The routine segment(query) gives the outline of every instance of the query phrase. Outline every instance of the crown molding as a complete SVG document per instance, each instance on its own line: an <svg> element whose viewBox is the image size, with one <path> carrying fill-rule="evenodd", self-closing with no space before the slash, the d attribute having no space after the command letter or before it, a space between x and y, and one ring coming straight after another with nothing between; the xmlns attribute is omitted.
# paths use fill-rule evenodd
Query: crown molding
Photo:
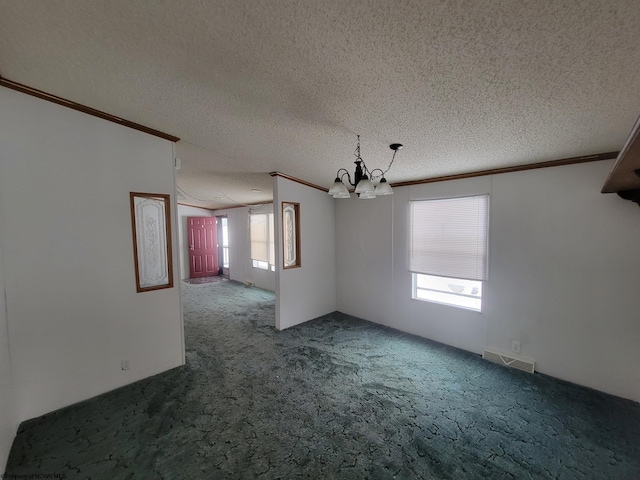
<svg viewBox="0 0 640 480"><path fill-rule="evenodd" d="M307 181L276 171L277 172L270 172L270 176L275 177L279 177L284 178L297 183L313 188L317 189L326 193L328 192L328 188L325 188Z"/></svg>
<svg viewBox="0 0 640 480"><path fill-rule="evenodd" d="M598 154L560 159L550 161L513 166L478 171L430 178L402 182L392 183L391 187L398 187L415 185L461 179L500 174L509 173L545 168L584 163L614 159L618 156L618 152L607 152Z"/></svg>
<svg viewBox="0 0 640 480"><path fill-rule="evenodd" d="M42 91L7 79L0 76L0 86L8 88L23 93L90 115L133 129L174 142L178 142L180 138L159 131L115 116L69 100Z"/></svg>

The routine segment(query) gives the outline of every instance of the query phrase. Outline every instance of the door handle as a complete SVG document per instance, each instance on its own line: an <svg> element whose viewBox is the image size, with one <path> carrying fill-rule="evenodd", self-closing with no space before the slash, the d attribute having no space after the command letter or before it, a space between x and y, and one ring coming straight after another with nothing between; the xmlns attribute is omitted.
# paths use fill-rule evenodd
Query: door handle
<svg viewBox="0 0 640 480"><path fill-rule="evenodd" d="M190 250L194 250L194 246L192 245L190 245Z"/></svg>

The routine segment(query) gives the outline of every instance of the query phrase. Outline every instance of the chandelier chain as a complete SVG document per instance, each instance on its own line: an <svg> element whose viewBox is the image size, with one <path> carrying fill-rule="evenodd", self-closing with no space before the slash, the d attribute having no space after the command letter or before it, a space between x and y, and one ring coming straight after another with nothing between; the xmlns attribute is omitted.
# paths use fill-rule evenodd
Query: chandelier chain
<svg viewBox="0 0 640 480"><path fill-rule="evenodd" d="M369 170L361 156L360 143L360 135L357 135L357 144L356 149L354 154L356 157L357 161L362 162L364 173L368 175L372 181L383 177L389 171L393 164L398 150L394 149L393 155L388 167L384 170L377 168L372 171ZM382 172L378 175L373 175L374 170Z"/></svg>
<svg viewBox="0 0 640 480"><path fill-rule="evenodd" d="M357 145L356 150L354 154L356 157L357 161L363 162L362 163L365 169L366 172L367 170L366 165L364 161L361 156L360 145L360 135L357 135Z"/></svg>
<svg viewBox="0 0 640 480"><path fill-rule="evenodd" d="M384 176L390 169L395 159L396 153L397 155L397 150L394 150L394 152L392 156L392 158L386 170L384 170L381 176Z"/></svg>

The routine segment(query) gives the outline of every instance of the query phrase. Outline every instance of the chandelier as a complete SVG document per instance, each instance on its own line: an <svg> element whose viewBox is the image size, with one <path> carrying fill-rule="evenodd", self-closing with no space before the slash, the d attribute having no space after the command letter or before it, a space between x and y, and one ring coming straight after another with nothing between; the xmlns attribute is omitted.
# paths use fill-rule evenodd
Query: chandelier
<svg viewBox="0 0 640 480"><path fill-rule="evenodd" d="M369 170L360 154L360 137L358 134L357 139L357 146L354 155L357 157L355 162L356 168L354 174L353 181L348 171L344 168L340 168L337 173L334 183L327 193L335 198L350 198L350 193L343 181L346 174L348 184L355 188L355 193L362 199L370 199L378 196L389 195L393 194L393 190L384 176L391 167L395 158L396 154L404 145L396 143L389 146L394 152L390 163L386 170L377 169ZM380 179L377 185L372 182Z"/></svg>

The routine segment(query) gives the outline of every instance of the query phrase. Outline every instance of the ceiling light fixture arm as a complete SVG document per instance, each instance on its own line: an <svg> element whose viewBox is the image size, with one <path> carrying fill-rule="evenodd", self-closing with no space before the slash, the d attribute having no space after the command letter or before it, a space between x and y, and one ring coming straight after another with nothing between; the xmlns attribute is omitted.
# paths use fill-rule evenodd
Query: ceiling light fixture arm
<svg viewBox="0 0 640 480"><path fill-rule="evenodd" d="M377 168L369 172L370 178L372 181L377 179L383 177L386 172L388 169L385 171L384 171L381 169ZM381 173L379 175L375 175L374 172L376 172L376 171Z"/></svg>
<svg viewBox="0 0 640 480"><path fill-rule="evenodd" d="M355 184L351 182L351 178L349 172L344 168L340 168L337 172L336 177L336 181L343 181L344 176L346 175L348 180L347 180L350 185L355 187L356 184ZM341 171L345 172L341 174L340 173Z"/></svg>

